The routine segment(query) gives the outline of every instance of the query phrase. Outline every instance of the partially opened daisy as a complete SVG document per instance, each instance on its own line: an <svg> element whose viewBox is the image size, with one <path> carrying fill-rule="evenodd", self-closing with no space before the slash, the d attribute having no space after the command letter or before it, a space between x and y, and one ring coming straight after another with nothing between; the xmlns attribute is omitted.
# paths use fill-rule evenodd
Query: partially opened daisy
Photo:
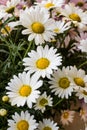
<svg viewBox="0 0 87 130"><path fill-rule="evenodd" d="M37 128L38 124L37 122L36 124L36 120L35 120L33 115L29 115L31 114L27 112L29 111L22 112L24 111L21 111L20 116L16 111L14 115L12 115L12 119L10 119L8 120L8 124L9 128L8 126L7 130L35 130Z"/></svg>
<svg viewBox="0 0 87 130"><path fill-rule="evenodd" d="M66 23L63 21L56 21L55 26L54 32L58 34L63 33L64 33L64 31L68 30L70 28L70 24L72 23L68 22Z"/></svg>
<svg viewBox="0 0 87 130"><path fill-rule="evenodd" d="M80 29L84 30L87 29L86 25L87 23L87 13L78 7L77 7L73 4L69 4L71 3L67 4L66 4L64 8L61 13L61 14L65 16L66 19L71 20L74 24L76 26Z"/></svg>
<svg viewBox="0 0 87 130"><path fill-rule="evenodd" d="M4 26L1 30L1 35L5 36L9 35L12 30L12 29L8 24Z"/></svg>
<svg viewBox="0 0 87 130"><path fill-rule="evenodd" d="M38 130L58 130L60 128L56 125L58 124L53 121L54 120L47 119L43 119L42 123L40 120L38 127Z"/></svg>
<svg viewBox="0 0 87 130"><path fill-rule="evenodd" d="M84 102L87 103L87 88L80 88L77 92L76 90L76 95L78 98L79 99L83 99Z"/></svg>
<svg viewBox="0 0 87 130"><path fill-rule="evenodd" d="M73 122L75 113L75 111L67 110L63 110L61 114L61 121L63 125L68 125L68 124Z"/></svg>
<svg viewBox="0 0 87 130"><path fill-rule="evenodd" d="M38 4L38 5L47 9L50 9L56 7L61 7L63 4L64 6L65 0L43 0L39 3L39 2L35 4Z"/></svg>
<svg viewBox="0 0 87 130"><path fill-rule="evenodd" d="M84 70L82 69L77 69L77 67L75 66L70 66L69 72L69 76L70 76L74 85L74 89L78 91L79 88L83 88L87 87L87 75L86 75Z"/></svg>
<svg viewBox="0 0 87 130"><path fill-rule="evenodd" d="M46 9L38 7L39 6L34 6L36 7L32 7L28 9L28 7L24 12L23 10L20 14L20 21L23 27L24 26L25 28L22 32L22 34L27 35L25 34L29 35L28 38L29 41L35 40L35 43L36 45L41 44L46 42L44 41L49 41L50 39L54 37L55 33L53 32L54 28L55 21L51 18L50 19L50 15L49 13Z"/></svg>
<svg viewBox="0 0 87 130"><path fill-rule="evenodd" d="M50 95L48 97L45 91L43 94L39 96L40 97L36 100L35 109L36 110L41 110L42 112L42 114L45 110L47 105L48 106L52 106L52 99Z"/></svg>
<svg viewBox="0 0 87 130"><path fill-rule="evenodd" d="M17 5L20 3L20 0L8 0L6 3L6 5L1 6L1 9L6 12L8 13L12 13Z"/></svg>
<svg viewBox="0 0 87 130"><path fill-rule="evenodd" d="M23 64L25 67L25 71L29 71L30 73L34 73L35 71L35 73L38 77L42 76L43 78L45 77L49 77L53 72L53 70L57 70L57 67L61 65L61 61L62 61L61 57L59 53L57 53L57 49L54 49L52 46L51 48L47 45L43 48L42 46L38 46L36 51L32 50L32 51L28 53L28 57L25 57L23 60L24 63Z"/></svg>
<svg viewBox="0 0 87 130"><path fill-rule="evenodd" d="M59 69L52 74L52 79L51 77L49 82L51 85L50 84L51 91L55 93L55 95L58 95L58 97L63 98L69 98L70 95L71 97L73 90L73 85L72 81L69 76L68 73L68 68L63 67L61 71L61 69Z"/></svg>
<svg viewBox="0 0 87 130"><path fill-rule="evenodd" d="M78 47L82 52L86 52L87 54L87 38L83 40L82 39L79 45L78 46Z"/></svg>
<svg viewBox="0 0 87 130"><path fill-rule="evenodd" d="M42 86L42 81L37 79L39 78L34 75L31 77L29 73L23 72L24 73L19 73L18 76L15 75L14 74L13 79L11 79L6 88L8 90L7 94L10 100L12 107L13 105L17 105L17 107L18 107L26 105L24 104L27 103L28 107L32 108L30 107L32 107L32 103L35 103L37 98L39 97L40 91L37 89Z"/></svg>

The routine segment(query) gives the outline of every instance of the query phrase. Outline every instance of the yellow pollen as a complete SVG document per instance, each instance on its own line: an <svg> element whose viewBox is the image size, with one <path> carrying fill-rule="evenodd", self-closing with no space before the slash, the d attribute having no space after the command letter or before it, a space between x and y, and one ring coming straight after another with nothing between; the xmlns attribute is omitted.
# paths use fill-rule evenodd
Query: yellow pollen
<svg viewBox="0 0 87 130"><path fill-rule="evenodd" d="M59 31L58 27L57 29L56 27L54 30L55 33L58 33Z"/></svg>
<svg viewBox="0 0 87 130"><path fill-rule="evenodd" d="M48 59L46 58L41 58L37 60L36 63L37 68L42 69L46 69L49 65L50 63Z"/></svg>
<svg viewBox="0 0 87 130"><path fill-rule="evenodd" d="M28 130L29 128L29 124L26 120L22 120L18 122L17 125L18 130Z"/></svg>
<svg viewBox="0 0 87 130"><path fill-rule="evenodd" d="M6 9L5 11L8 13L12 13L13 12L15 7L13 6L11 7Z"/></svg>
<svg viewBox="0 0 87 130"><path fill-rule="evenodd" d="M69 113L68 112L64 112L63 115L63 116L66 120L69 116Z"/></svg>
<svg viewBox="0 0 87 130"><path fill-rule="evenodd" d="M87 96L87 91L83 90L83 94Z"/></svg>
<svg viewBox="0 0 87 130"><path fill-rule="evenodd" d="M44 130L51 130L53 129L48 126L47 126L42 129Z"/></svg>
<svg viewBox="0 0 87 130"><path fill-rule="evenodd" d="M78 77L73 79L75 80L74 81L78 86L85 87L85 84L83 79Z"/></svg>
<svg viewBox="0 0 87 130"><path fill-rule="evenodd" d="M49 8L54 6L54 4L50 2L50 3L45 4L45 8Z"/></svg>
<svg viewBox="0 0 87 130"><path fill-rule="evenodd" d="M59 83L58 83L61 88L65 89L69 87L70 86L70 82L68 78L66 77L62 77L64 78L60 78Z"/></svg>
<svg viewBox="0 0 87 130"><path fill-rule="evenodd" d="M68 16L74 21L81 22L81 20L78 14L73 13Z"/></svg>
<svg viewBox="0 0 87 130"><path fill-rule="evenodd" d="M28 85L24 85L20 88L19 92L21 96L26 96L26 97L30 95L32 90L30 86Z"/></svg>
<svg viewBox="0 0 87 130"><path fill-rule="evenodd" d="M11 29L7 24L4 29L3 27L1 30L1 33L5 35L9 33L11 30Z"/></svg>
<svg viewBox="0 0 87 130"><path fill-rule="evenodd" d="M44 106L48 104L48 103L47 99L43 98L41 99L39 104L42 106Z"/></svg>
<svg viewBox="0 0 87 130"><path fill-rule="evenodd" d="M43 33L45 29L42 23L38 22L34 22L31 26L32 29L34 33L41 34Z"/></svg>

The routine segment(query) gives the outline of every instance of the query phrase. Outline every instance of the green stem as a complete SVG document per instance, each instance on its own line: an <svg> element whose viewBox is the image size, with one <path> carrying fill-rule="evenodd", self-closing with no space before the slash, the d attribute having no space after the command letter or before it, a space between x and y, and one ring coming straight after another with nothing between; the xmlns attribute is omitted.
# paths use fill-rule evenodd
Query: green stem
<svg viewBox="0 0 87 130"><path fill-rule="evenodd" d="M84 62L80 65L77 67L80 68L85 65L87 64L87 61Z"/></svg>
<svg viewBox="0 0 87 130"><path fill-rule="evenodd" d="M61 103L64 99L60 99L53 107L54 107Z"/></svg>
<svg viewBox="0 0 87 130"><path fill-rule="evenodd" d="M32 43L32 41L30 41L29 45L25 53L23 58L25 58L29 51L31 47Z"/></svg>

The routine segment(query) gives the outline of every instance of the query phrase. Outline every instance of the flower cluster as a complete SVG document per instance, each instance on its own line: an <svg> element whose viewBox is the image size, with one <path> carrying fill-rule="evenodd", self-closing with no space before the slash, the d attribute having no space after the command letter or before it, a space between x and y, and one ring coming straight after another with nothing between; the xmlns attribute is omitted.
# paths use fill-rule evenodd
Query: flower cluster
<svg viewBox="0 0 87 130"><path fill-rule="evenodd" d="M74 0L67 1L63 0L38 0L34 1L16 0L1 0L0 3L0 126L1 130L62 130L68 125L72 123L75 117L75 113L78 112L81 119L86 125L87 121L87 1L77 0L77 2ZM72 107L77 105L79 103L78 107ZM56 113L58 117L56 120Z"/></svg>

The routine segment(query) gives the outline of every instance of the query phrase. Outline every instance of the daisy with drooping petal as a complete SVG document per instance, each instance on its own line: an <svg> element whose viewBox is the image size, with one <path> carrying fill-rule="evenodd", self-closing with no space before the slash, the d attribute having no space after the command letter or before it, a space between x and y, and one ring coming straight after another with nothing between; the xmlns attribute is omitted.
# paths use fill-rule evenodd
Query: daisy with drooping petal
<svg viewBox="0 0 87 130"><path fill-rule="evenodd" d="M36 110L41 110L42 112L42 114L45 110L47 105L48 106L52 106L52 99L50 95L48 97L45 91L41 96L38 96L40 97L36 100L35 109Z"/></svg>
<svg viewBox="0 0 87 130"><path fill-rule="evenodd" d="M63 8L61 14L65 16L65 19L71 20L74 24L76 26L80 29L85 30L87 29L86 25L87 23L87 13L83 11L83 10L78 7L77 7L73 4L69 4L71 3L67 4L66 4L64 8L64 10Z"/></svg>
<svg viewBox="0 0 87 130"><path fill-rule="evenodd" d="M72 81L69 76L68 73L68 68L63 67L61 71L61 69L59 69L52 74L52 79L51 77L49 83L51 84L50 88L53 90L51 91L55 93L55 95L58 95L58 97L63 98L64 98L68 99L70 95L71 97L73 90L73 85L71 81Z"/></svg>
<svg viewBox="0 0 87 130"><path fill-rule="evenodd" d="M30 113L28 113L28 111L23 112L22 110L20 116L16 111L14 115L12 115L12 119L10 119L8 120L8 124L9 128L6 129L9 130L35 130L37 128L38 124L37 122L36 124L36 120L35 120L33 115L30 115Z"/></svg>
<svg viewBox="0 0 87 130"><path fill-rule="evenodd" d="M32 50L32 51L28 53L28 57L24 58L23 61L24 63L23 64L25 67L25 71L30 71L30 73L34 73L35 72L38 77L42 76L43 78L45 77L49 77L53 72L53 70L57 70L57 67L61 65L61 60L62 60L60 55L61 54L57 53L57 49L52 48L54 47L49 48L49 46L47 45L43 48L42 46L38 46L36 51Z"/></svg>
<svg viewBox="0 0 87 130"><path fill-rule="evenodd" d="M38 130L58 130L60 128L56 125L58 124L53 121L54 120L47 119L43 119L42 123L40 120L38 127Z"/></svg>
<svg viewBox="0 0 87 130"><path fill-rule="evenodd" d="M22 34L26 35L27 34L29 35L28 38L29 41L32 41L34 38L35 42L36 45L41 44L46 42L44 41L48 41L52 38L54 38L55 33L53 31L55 26L53 25L55 25L55 21L51 18L50 19L50 15L49 13L46 9L38 7L38 6L34 7L30 7L28 10L28 8L26 9L20 13L20 21L23 27L24 26L26 29L25 28L22 32Z"/></svg>
<svg viewBox="0 0 87 130"><path fill-rule="evenodd" d="M78 47L82 52L86 52L87 54L87 37L85 40L81 40L80 45L79 43Z"/></svg>
<svg viewBox="0 0 87 130"><path fill-rule="evenodd" d="M40 91L38 90L37 89L42 86L42 81L37 79L39 78L34 75L31 77L29 73L23 72L24 73L19 73L18 76L18 78L15 74L8 84L9 85L5 88L8 90L7 94L10 100L12 107L13 105L17 105L17 107L18 107L26 105L24 104L27 103L28 107L32 108L30 107L32 107L32 103L35 103L37 98L39 97Z"/></svg>
<svg viewBox="0 0 87 130"><path fill-rule="evenodd" d="M43 0L39 3L35 3L42 7L47 8L45 9L50 9L56 7L61 7L63 4L64 6L65 0Z"/></svg>
<svg viewBox="0 0 87 130"><path fill-rule="evenodd" d="M66 23L63 21L56 21L55 26L54 32L58 34L63 33L64 33L64 31L68 30L70 28L70 24L72 23L68 22Z"/></svg>
<svg viewBox="0 0 87 130"><path fill-rule="evenodd" d="M63 125L68 125L68 124L73 122L75 111L67 110L63 110L61 114L61 121Z"/></svg>

